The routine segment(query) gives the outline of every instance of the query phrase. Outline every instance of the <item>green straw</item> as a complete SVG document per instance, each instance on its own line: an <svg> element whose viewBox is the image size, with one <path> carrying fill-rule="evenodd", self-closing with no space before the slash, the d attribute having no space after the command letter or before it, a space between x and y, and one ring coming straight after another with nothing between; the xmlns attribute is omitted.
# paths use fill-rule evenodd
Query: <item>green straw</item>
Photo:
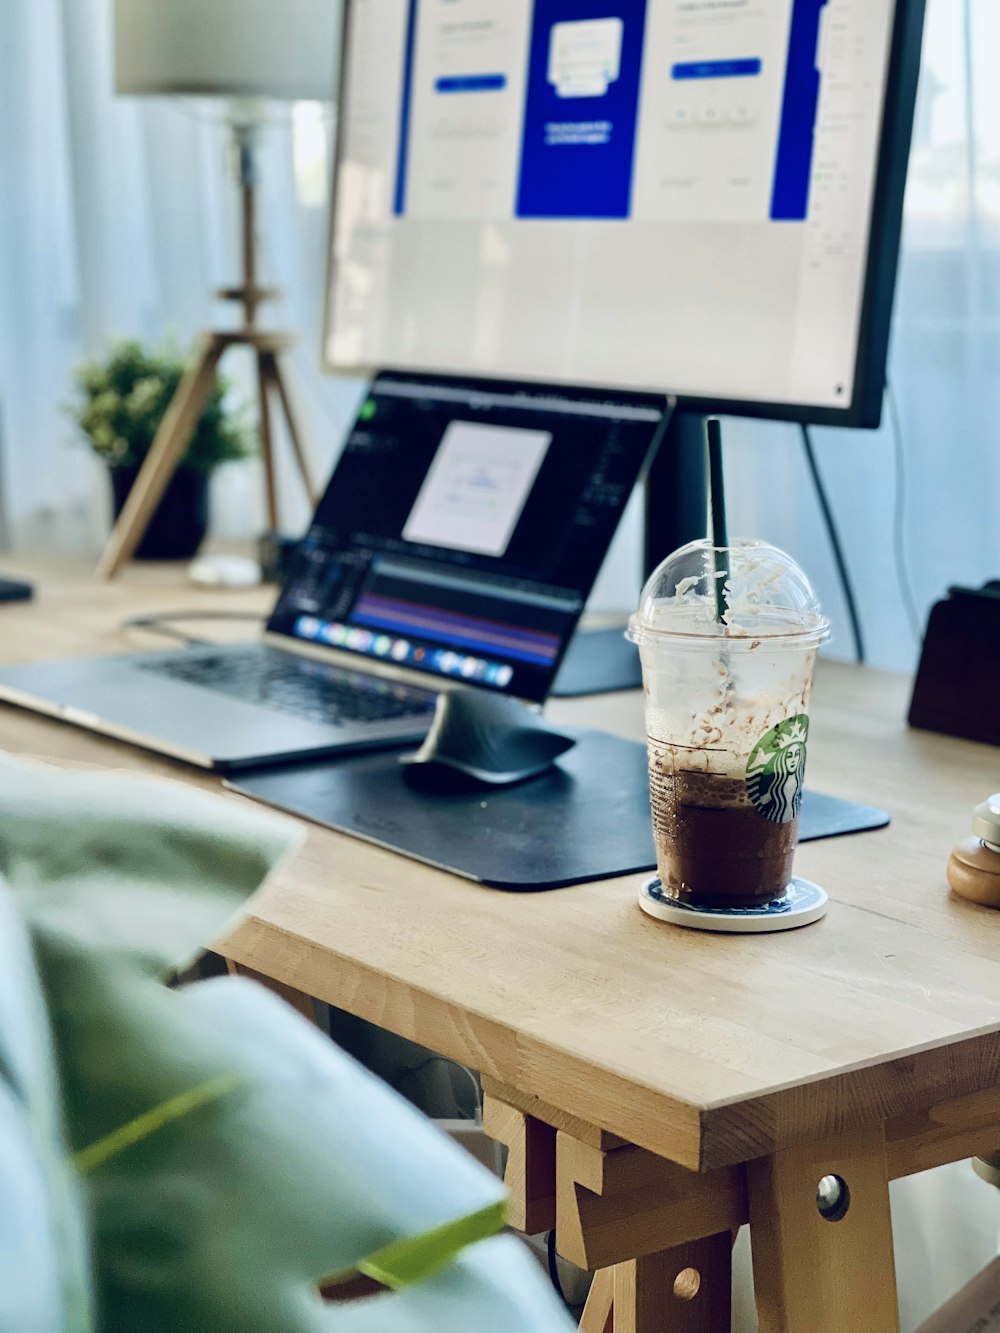
<svg viewBox="0 0 1000 1333"><path fill-rule="evenodd" d="M730 571L728 549L729 545L726 518L723 475L721 429L719 420L713 417L707 420L707 438L710 492L710 534L714 555L716 620L723 623L725 613Z"/></svg>

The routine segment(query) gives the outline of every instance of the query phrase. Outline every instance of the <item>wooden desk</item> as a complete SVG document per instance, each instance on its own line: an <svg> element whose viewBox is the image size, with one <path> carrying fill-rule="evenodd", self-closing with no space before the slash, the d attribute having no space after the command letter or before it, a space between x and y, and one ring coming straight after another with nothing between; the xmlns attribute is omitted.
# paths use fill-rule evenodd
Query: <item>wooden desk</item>
<svg viewBox="0 0 1000 1333"><path fill-rule="evenodd" d="M510 1143L516 1214L535 1230L557 1221L560 1250L600 1273L584 1327L601 1330L613 1292L616 1330L728 1328L729 1232L750 1220L762 1333L880 1333L898 1328L886 1180L998 1147L1000 1132L1000 915L948 896L944 870L949 848L967 832L972 806L1000 784L996 750L908 730L902 721L909 684L893 675L823 663L813 700L808 781L818 789L883 805L894 815L890 830L802 846L796 868L830 892L830 914L815 926L776 936L698 935L651 921L636 907L636 876L526 897L487 890L343 836L312 828L303 850L258 897L248 918L217 947L240 967L354 1013L482 1071L492 1132ZM24 576L40 581L36 603L0 607L0 658L5 661L149 646L150 638L116 628L125 613L196 605L267 606L266 591L224 597L191 589L171 570L132 569L112 587L22 562ZM212 788L217 780L74 729L3 707L0 742L7 750L172 774ZM551 716L643 736L638 695L552 704ZM816 1207L817 1183L832 1174L847 1182L851 1204L841 1221L825 1221ZM691 1301L674 1296L674 1279L681 1268L699 1270L702 1289Z"/></svg>

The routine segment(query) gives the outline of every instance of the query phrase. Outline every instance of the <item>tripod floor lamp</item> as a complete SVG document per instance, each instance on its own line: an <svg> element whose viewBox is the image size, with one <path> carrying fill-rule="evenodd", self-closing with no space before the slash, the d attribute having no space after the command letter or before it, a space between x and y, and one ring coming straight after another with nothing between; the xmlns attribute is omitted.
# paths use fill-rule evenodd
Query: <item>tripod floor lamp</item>
<svg viewBox="0 0 1000 1333"><path fill-rule="evenodd" d="M234 346L248 347L255 358L268 521L271 531L279 529L272 407L283 413L295 461L312 505L316 500L284 354L293 341L291 334L268 331L257 325L258 306L281 293L259 285L256 236L256 189L258 181L258 142L268 103L273 100L331 100L339 8L335 0L153 0L115 0L116 92L125 94L213 96L227 99L233 158L241 203L242 273L240 285L219 290L218 296L242 306L242 324L237 328L203 333L195 359L174 395L99 561L97 574L111 579L131 557L191 439L225 351Z"/></svg>

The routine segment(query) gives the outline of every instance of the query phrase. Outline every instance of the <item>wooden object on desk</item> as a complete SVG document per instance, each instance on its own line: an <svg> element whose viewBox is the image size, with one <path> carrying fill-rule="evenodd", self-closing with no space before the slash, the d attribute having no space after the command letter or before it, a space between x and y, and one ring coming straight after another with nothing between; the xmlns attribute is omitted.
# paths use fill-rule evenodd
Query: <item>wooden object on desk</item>
<svg viewBox="0 0 1000 1333"><path fill-rule="evenodd" d="M256 364L262 462L264 470L269 530L279 531L279 512L271 410L277 404L284 414L295 461L311 506L316 507L317 493L312 480L283 355L293 340L289 334L260 331L256 324L258 304L279 295L278 291L258 285L255 225L255 187L252 173L241 181L243 278L241 286L221 289L216 295L243 305L243 326L236 330L205 333L200 340L194 361L180 382L119 515L96 569L100 577L112 579L132 556L188 446L212 388L219 362L228 348L242 345L252 350Z"/></svg>
<svg viewBox="0 0 1000 1333"><path fill-rule="evenodd" d="M831 911L815 926L773 937L709 936L667 928L638 912L635 876L530 896L491 891L319 827L255 900L250 915L215 945L226 957L294 990L338 1006L480 1070L516 1109L609 1156L631 1144L690 1173L711 1182L715 1170L753 1170L749 1214L786 1248L771 1277L772 1329L798 1333L789 1311L808 1309L835 1263L813 1266L785 1240L805 1194L814 1206L816 1168L841 1159L879 1199L881 1171L846 1151L853 1135L885 1137L885 1175L904 1174L1000 1147L1000 915L950 895L944 876L948 852L966 831L969 810L997 785L995 749L905 727L907 680L874 670L822 662L811 708L810 786L884 806L894 817L888 830L807 844L797 852L796 871L828 889ZM12 572L36 582L37 600L0 608L0 657L9 662L151 646L149 636L119 631L121 617L193 604L181 571L132 567L117 585L97 585L64 563L8 561ZM5 706L0 711L0 745L8 751L166 774L213 790L218 779L83 731ZM641 740L644 731L640 696L623 695L550 704L555 724L601 726ZM880 1204L873 1209L869 1236L884 1243L866 1273L885 1275L892 1257ZM197 596L212 604L267 608L266 591ZM611 1189L625 1237L634 1220Z"/></svg>

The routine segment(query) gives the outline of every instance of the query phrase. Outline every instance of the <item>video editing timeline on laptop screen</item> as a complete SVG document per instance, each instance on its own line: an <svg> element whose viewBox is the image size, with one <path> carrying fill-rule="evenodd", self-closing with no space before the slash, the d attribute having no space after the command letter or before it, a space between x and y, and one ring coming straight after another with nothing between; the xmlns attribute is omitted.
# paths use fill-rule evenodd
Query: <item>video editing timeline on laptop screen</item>
<svg viewBox="0 0 1000 1333"><path fill-rule="evenodd" d="M538 701L544 699L663 417L665 402L661 396L418 377L401 373L379 375L362 407L268 626L271 631Z"/></svg>

